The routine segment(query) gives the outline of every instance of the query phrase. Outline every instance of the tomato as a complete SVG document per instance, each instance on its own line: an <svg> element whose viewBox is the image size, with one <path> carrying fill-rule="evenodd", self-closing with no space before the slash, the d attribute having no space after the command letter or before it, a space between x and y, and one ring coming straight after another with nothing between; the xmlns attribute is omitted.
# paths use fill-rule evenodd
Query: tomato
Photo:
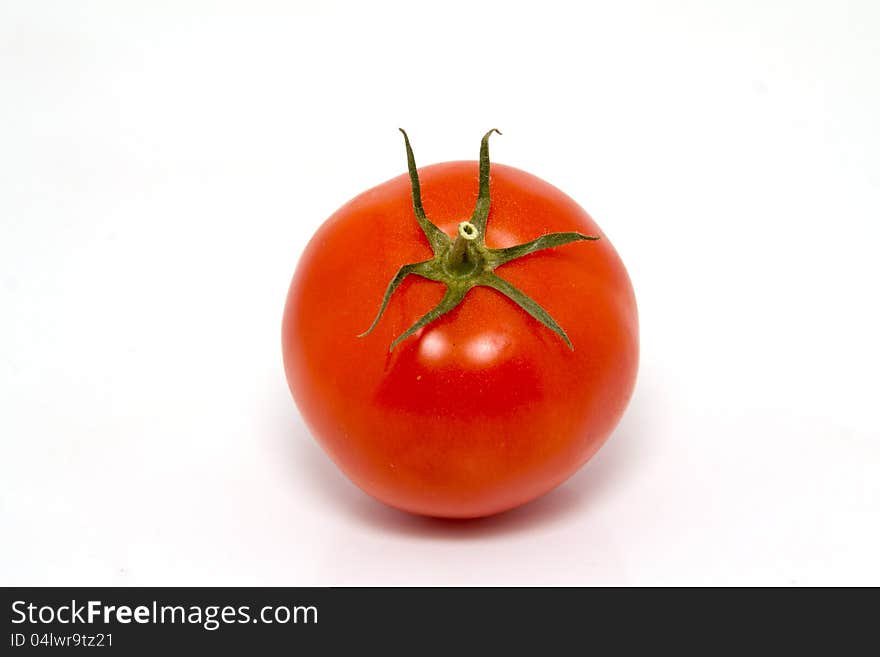
<svg viewBox="0 0 880 657"><path fill-rule="evenodd" d="M318 229L300 258L286 300L282 328L284 366L290 390L310 431L339 468L364 491L395 508L429 516L469 518L494 514L528 502L565 481L597 451L618 423L632 394L638 366L638 325L635 298L625 267L607 237L577 203L551 184L516 168L494 164L489 171L487 136L483 139L480 162L454 161L416 169L407 139L410 173L376 186L345 204ZM559 232L569 236L491 269L504 249ZM422 263L422 270L393 285L383 312L376 316L390 281L405 263ZM444 312L405 332L439 304ZM420 224L419 181L424 215L439 231ZM378 319L371 333L362 335L374 319ZM471 241L477 232L485 242Z"/></svg>

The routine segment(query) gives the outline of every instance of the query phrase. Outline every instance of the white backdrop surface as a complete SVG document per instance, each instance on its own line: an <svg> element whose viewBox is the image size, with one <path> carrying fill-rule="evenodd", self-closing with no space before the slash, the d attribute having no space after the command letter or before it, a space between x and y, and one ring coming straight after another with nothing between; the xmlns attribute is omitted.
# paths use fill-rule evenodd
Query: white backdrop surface
<svg viewBox="0 0 880 657"><path fill-rule="evenodd" d="M5 2L0 9L0 585L723 584L880 584L880 313L878 309L880 204L880 4L874 2L471 2L423 3ZM298 255L319 223L351 196L406 170L397 126L408 128L420 164L475 157L480 134L497 125L492 159L537 173L577 199L603 227L630 269L640 308L643 358L635 397L620 427L599 455L565 485L533 504L488 520L460 524L406 516L366 497L339 473L305 431L283 381L279 341L281 308Z"/></svg>

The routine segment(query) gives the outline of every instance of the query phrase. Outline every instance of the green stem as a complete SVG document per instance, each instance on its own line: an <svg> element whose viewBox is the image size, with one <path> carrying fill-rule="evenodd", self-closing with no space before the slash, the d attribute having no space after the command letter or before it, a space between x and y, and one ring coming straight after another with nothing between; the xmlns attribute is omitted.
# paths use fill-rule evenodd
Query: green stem
<svg viewBox="0 0 880 657"><path fill-rule="evenodd" d="M482 259L478 251L474 248L480 235L479 230L471 223L466 221L459 224L457 237L447 254L445 262L446 269L451 273L462 276L472 273L480 263Z"/></svg>

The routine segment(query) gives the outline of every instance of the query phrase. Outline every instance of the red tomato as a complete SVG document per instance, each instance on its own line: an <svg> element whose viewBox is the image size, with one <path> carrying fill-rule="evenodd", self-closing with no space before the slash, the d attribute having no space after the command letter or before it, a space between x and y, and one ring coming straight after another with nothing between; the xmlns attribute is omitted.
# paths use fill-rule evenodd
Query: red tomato
<svg viewBox="0 0 880 657"><path fill-rule="evenodd" d="M373 333L358 338L373 320L389 281L402 264L431 260L432 251L414 216L409 177L402 175L363 193L335 212L317 231L301 257L288 294L282 326L284 364L290 389L310 430L335 463L358 487L389 505L421 515L466 518L484 516L513 508L544 494L567 479L598 450L618 422L632 394L638 365L638 333L636 303L628 274L613 247L588 214L563 192L537 177L509 166L491 165L491 204L484 235L487 248L509 247L557 231L574 231L603 237L597 241L572 243L537 252L499 266L495 273L535 299L566 332L574 348L506 296L490 287L473 287L455 308L390 349L389 345L444 297L444 284L412 275L393 294ZM451 238L473 211L478 187L478 162L458 160L419 169L426 216Z"/></svg>

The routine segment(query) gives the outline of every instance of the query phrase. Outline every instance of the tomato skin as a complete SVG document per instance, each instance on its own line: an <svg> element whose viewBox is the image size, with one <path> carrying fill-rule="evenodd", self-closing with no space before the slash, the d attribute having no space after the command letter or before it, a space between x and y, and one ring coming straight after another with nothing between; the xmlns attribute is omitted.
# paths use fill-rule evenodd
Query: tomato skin
<svg viewBox="0 0 880 657"><path fill-rule="evenodd" d="M519 169L492 163L490 208L485 245L495 248L511 246L555 231L574 231L603 237L599 241L572 244L536 253L498 267L497 273L536 300L567 331L575 350L501 294L485 287L473 288L459 306L389 352L390 343L440 300L444 286L412 275L398 289L374 332L363 338L356 337L371 324L388 283L402 264L430 259L432 251L414 219L408 176L399 176L361 194L338 210L320 227L302 254L289 290L282 325L284 365L291 392L311 432L342 471L365 492L398 509L429 516L471 518L494 514L528 502L564 482L600 448L620 419L631 396L638 368L638 324L635 298L627 272L609 240L582 208L557 188ZM477 188L477 162L450 162L419 168L424 206L429 218L449 235L472 214Z"/></svg>

